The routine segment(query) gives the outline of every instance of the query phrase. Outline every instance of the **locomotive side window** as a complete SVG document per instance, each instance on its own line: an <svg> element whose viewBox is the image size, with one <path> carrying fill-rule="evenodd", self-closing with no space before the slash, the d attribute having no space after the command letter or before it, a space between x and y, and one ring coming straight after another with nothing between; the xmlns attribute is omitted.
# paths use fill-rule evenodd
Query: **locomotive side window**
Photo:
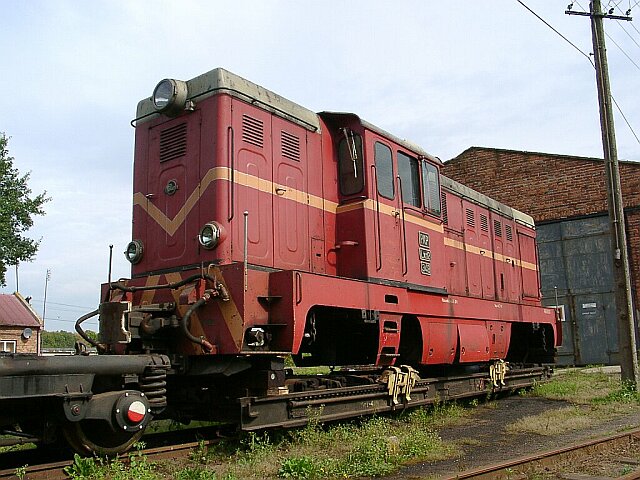
<svg viewBox="0 0 640 480"><path fill-rule="evenodd" d="M376 142L375 147L375 159L377 183L378 193L382 196L389 199L393 199L395 195L394 188L394 180L392 156L391 148L379 142Z"/></svg>
<svg viewBox="0 0 640 480"><path fill-rule="evenodd" d="M420 179L419 165L418 160L407 155L401 152L398 152L398 173L401 179L402 195L402 199L404 203L419 207L421 206Z"/></svg>
<svg viewBox="0 0 640 480"><path fill-rule="evenodd" d="M428 212L440 217L441 209L441 202L439 178L437 167L429 163L424 159L422 163L423 171L423 186L425 208Z"/></svg>
<svg viewBox="0 0 640 480"><path fill-rule="evenodd" d="M361 135L351 134L340 140L338 147L338 164L340 187L340 193L343 195L350 195L358 193L362 191L364 187L362 144Z"/></svg>

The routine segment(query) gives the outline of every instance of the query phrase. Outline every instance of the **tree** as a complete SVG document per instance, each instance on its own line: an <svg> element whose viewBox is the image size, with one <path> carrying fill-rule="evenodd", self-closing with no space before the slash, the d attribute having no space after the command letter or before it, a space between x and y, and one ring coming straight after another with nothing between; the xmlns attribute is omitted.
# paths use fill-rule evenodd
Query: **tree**
<svg viewBox="0 0 640 480"><path fill-rule="evenodd" d="M54 332L46 331L41 332L41 337L42 347L45 348L73 349L76 341L84 341L77 333L59 330ZM97 333L91 330L87 330L85 333L92 339L97 341L98 335Z"/></svg>
<svg viewBox="0 0 640 480"><path fill-rule="evenodd" d="M22 235L33 225L33 216L44 214L43 206L49 199L44 192L31 199L31 190L28 186L29 173L20 176L19 172L13 165L14 158L9 156L8 145L9 137L0 131L0 286L7 286L5 277L7 266L17 265L20 261L29 261L35 256L40 242L29 238Z"/></svg>

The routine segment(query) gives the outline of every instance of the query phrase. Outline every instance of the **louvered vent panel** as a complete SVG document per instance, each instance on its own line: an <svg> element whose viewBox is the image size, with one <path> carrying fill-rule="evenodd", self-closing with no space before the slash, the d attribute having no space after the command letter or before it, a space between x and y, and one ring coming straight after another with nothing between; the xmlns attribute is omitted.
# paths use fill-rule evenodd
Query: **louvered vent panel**
<svg viewBox="0 0 640 480"><path fill-rule="evenodd" d="M447 198L445 193L441 193L441 203L442 213L443 223L448 226L448 221L447 202Z"/></svg>
<svg viewBox="0 0 640 480"><path fill-rule="evenodd" d="M471 227L475 227L475 218L474 211L470 209L466 209L466 219L467 225Z"/></svg>
<svg viewBox="0 0 640 480"><path fill-rule="evenodd" d="M300 139L296 136L287 132L283 131L281 133L282 156L291 160L300 161Z"/></svg>
<svg viewBox="0 0 640 480"><path fill-rule="evenodd" d="M508 241L512 241L513 239L512 227L510 225L506 225L505 227L506 237Z"/></svg>
<svg viewBox="0 0 640 480"><path fill-rule="evenodd" d="M500 221L494 220L494 228L495 236L498 237L502 237L502 226Z"/></svg>
<svg viewBox="0 0 640 480"><path fill-rule="evenodd" d="M160 162L168 161L185 155L187 150L187 127L186 123L183 123L167 129L160 133Z"/></svg>
<svg viewBox="0 0 640 480"><path fill-rule="evenodd" d="M481 214L480 216L481 224L481 230L485 232L488 232L489 229L488 224L488 217L485 215Z"/></svg>
<svg viewBox="0 0 640 480"><path fill-rule="evenodd" d="M259 147L263 149L264 143L264 125L262 121L254 118L247 115L243 115L243 124L242 139L246 142Z"/></svg>

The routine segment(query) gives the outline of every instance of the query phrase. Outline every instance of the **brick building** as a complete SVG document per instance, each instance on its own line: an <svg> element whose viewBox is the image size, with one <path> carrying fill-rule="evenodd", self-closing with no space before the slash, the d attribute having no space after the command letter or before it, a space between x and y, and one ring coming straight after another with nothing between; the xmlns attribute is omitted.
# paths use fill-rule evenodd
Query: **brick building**
<svg viewBox="0 0 640 480"><path fill-rule="evenodd" d="M41 322L39 317L29 304L18 292L12 295L4 294L0 294L0 352L21 353L40 353L40 336Z"/></svg>
<svg viewBox="0 0 640 480"><path fill-rule="evenodd" d="M612 250L607 213L604 163L602 159L477 147L471 147L444 164L443 171L445 175L495 199L533 216L537 224L542 290L545 305L564 304L566 319L563 330L565 340L560 351L560 364L617 363L617 326L612 288ZM640 304L638 293L640 285L640 162L620 161L620 174L623 194L634 300L637 309Z"/></svg>

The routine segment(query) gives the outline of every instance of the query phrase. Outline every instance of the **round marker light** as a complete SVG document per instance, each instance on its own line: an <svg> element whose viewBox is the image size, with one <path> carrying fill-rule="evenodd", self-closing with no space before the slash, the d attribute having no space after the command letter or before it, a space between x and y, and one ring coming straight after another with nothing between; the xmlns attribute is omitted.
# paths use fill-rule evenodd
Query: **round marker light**
<svg viewBox="0 0 640 480"><path fill-rule="evenodd" d="M131 423L135 424L139 423L144 419L147 412L145 405L140 401L135 401L128 407L127 414L127 418Z"/></svg>
<svg viewBox="0 0 640 480"><path fill-rule="evenodd" d="M124 253L126 258L130 263L135 264L141 260L143 252L143 243L139 240L133 240L128 244L126 249Z"/></svg>
<svg viewBox="0 0 640 480"><path fill-rule="evenodd" d="M152 99L155 108L159 113L163 113L170 116L176 115L185 109L187 101L187 97L188 91L186 82L172 79L164 79L158 83L153 92Z"/></svg>
<svg viewBox="0 0 640 480"><path fill-rule="evenodd" d="M198 236L199 243L206 249L211 249L215 247L218 243L221 233L220 227L214 222L211 222L204 225L201 230Z"/></svg>

